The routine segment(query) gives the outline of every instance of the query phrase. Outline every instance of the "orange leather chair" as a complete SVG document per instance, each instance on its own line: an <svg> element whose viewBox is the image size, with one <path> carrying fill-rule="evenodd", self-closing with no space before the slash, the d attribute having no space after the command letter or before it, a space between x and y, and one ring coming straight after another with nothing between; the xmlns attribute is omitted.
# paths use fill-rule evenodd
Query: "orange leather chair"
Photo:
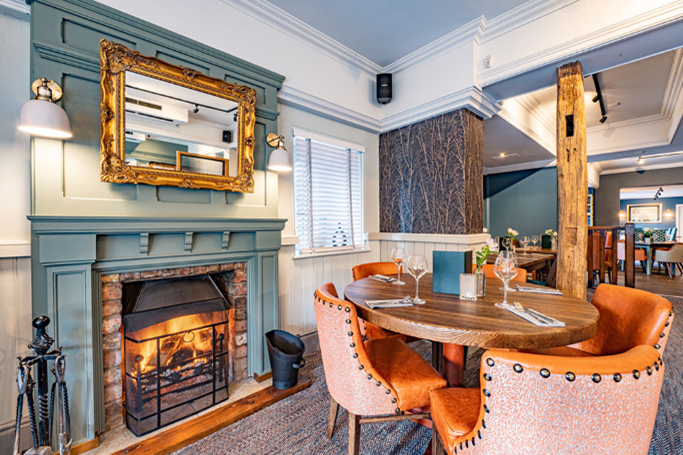
<svg viewBox="0 0 683 455"><path fill-rule="evenodd" d="M518 274L510 281L515 281L525 283L527 282L527 273L526 269L518 268ZM484 264L482 267L484 271L487 278L497 278L494 272L494 264Z"/></svg>
<svg viewBox="0 0 683 455"><path fill-rule="evenodd" d="M522 352L560 356L585 357L620 354L640 345L652 346L663 354L673 321L674 315L671 302L661 296L641 290L616 285L602 284L597 287L593 297L592 303L600 312L599 331L593 338L570 346L524 350Z"/></svg>
<svg viewBox="0 0 683 455"><path fill-rule="evenodd" d="M356 265L352 269L353 279L356 281L376 274L387 275L391 275L396 274L398 269L396 264L392 262L373 262ZM384 329L376 325L363 320L359 319L361 327L361 334L370 339L377 339L389 337L398 337L407 342L411 342L418 339L398 333Z"/></svg>
<svg viewBox="0 0 683 455"><path fill-rule="evenodd" d="M403 415L404 411L429 406L431 390L446 387L446 381L431 365L399 338L393 337L366 341L362 339L355 306L349 302L339 299L334 285L330 282L320 287L315 294L314 301L320 346L327 385L331 396L331 405L327 436L332 437L339 404L349 412L349 455L359 454L360 434L360 424L385 421L387 417L391 420L422 419L429 418L428 414Z"/></svg>
<svg viewBox="0 0 683 455"><path fill-rule="evenodd" d="M620 453L647 454L650 446L664 374L664 365L659 353L653 346L641 345L619 355L589 358L555 357L508 351L487 351L481 359L481 389L445 388L431 391L431 410L434 426L432 447L434 455L442 455L444 445L448 454L526 455L561 454L583 455Z"/></svg>

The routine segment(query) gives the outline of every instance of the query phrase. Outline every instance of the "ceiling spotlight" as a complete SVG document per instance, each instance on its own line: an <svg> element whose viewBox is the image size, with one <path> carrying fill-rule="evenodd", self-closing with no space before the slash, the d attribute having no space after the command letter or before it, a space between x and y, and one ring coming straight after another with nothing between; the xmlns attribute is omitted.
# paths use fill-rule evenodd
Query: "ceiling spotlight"
<svg viewBox="0 0 683 455"><path fill-rule="evenodd" d="M498 155L502 158L506 156L504 152L502 152Z"/></svg>
<svg viewBox="0 0 683 455"><path fill-rule="evenodd" d="M606 122L607 118L608 117L603 115L601 119L598 121L602 124Z"/></svg>
<svg viewBox="0 0 683 455"><path fill-rule="evenodd" d="M195 110L194 108L192 112L195 114L197 114L199 111L199 107L196 103L195 106Z"/></svg>

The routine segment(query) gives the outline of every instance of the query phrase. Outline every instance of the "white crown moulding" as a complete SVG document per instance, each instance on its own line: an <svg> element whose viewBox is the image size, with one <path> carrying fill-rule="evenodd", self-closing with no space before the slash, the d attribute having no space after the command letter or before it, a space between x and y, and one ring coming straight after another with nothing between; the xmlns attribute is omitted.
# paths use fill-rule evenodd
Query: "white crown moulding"
<svg viewBox="0 0 683 455"><path fill-rule="evenodd" d="M4 14L20 19L29 21L30 17L30 7L25 0L0 0L0 14Z"/></svg>

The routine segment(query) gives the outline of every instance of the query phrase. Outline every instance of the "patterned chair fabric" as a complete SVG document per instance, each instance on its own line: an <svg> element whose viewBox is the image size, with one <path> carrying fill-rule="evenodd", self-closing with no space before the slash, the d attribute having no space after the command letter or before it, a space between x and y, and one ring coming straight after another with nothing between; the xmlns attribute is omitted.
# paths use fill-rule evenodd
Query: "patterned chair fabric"
<svg viewBox="0 0 683 455"><path fill-rule="evenodd" d="M665 241L675 241L677 233L677 228L673 227L672 228L668 228L666 231L666 236Z"/></svg>
<svg viewBox="0 0 683 455"><path fill-rule="evenodd" d="M346 410L356 415L368 416L393 414L429 405L429 394L432 389L445 387L446 381L417 353L398 338L389 338L364 342L360 333L357 313L354 305L338 298L336 290L331 282L320 287L315 293L314 302L321 352L327 385L332 398Z"/></svg>
<svg viewBox="0 0 683 455"><path fill-rule="evenodd" d="M526 283L528 274L526 269L518 268L518 273L511 281L521 282ZM494 271L495 264L485 264L481 267L484 271L487 278L497 278Z"/></svg>
<svg viewBox="0 0 683 455"><path fill-rule="evenodd" d="M661 296L641 290L616 285L602 284L595 291L592 302L600 314L599 331L594 337L582 342L565 347L524 350L522 352L558 356L605 356L623 353L639 345L653 346L663 355L673 321L674 315L671 302Z"/></svg>
<svg viewBox="0 0 683 455"><path fill-rule="evenodd" d="M378 274L383 275L391 275L396 274L398 269L396 264L392 262L373 262L356 265L352 269L352 273L354 281L360 280L370 276ZM361 330L361 334L369 339L378 339L390 337L398 337L407 342L415 341L416 339L405 335L384 329L376 325L363 320L359 319Z"/></svg>
<svg viewBox="0 0 683 455"><path fill-rule="evenodd" d="M446 388L432 391L431 398L432 418L448 454L525 455L550 454L595 455L621 453L648 454L664 373L664 362L655 348L643 345L616 356L584 358L543 356L509 351L487 351L481 359L481 389Z"/></svg>

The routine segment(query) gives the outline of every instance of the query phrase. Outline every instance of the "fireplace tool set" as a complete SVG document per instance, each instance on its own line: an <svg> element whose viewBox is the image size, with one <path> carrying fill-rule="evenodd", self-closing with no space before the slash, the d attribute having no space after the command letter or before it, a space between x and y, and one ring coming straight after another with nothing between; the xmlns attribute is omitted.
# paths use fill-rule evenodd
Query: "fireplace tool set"
<svg viewBox="0 0 683 455"><path fill-rule="evenodd" d="M55 396L57 400L57 410L59 422L59 455L68 455L71 447L70 418L67 386L64 378L65 368L65 355L61 353L61 348L49 351L54 341L45 331L51 320L46 316L39 316L33 320L33 325L36 329L36 336L28 346L36 355L20 358L17 376L18 392L14 449L13 455L21 455L20 440L23 401L26 400L27 404L32 441L32 446L24 455L54 455L51 447L52 437L53 418L55 410ZM55 379L50 392L48 392L48 361L54 361L54 365L51 369ZM34 390L37 383L38 399L38 421L36 415L34 397ZM32 366L36 366L37 382L32 378Z"/></svg>

